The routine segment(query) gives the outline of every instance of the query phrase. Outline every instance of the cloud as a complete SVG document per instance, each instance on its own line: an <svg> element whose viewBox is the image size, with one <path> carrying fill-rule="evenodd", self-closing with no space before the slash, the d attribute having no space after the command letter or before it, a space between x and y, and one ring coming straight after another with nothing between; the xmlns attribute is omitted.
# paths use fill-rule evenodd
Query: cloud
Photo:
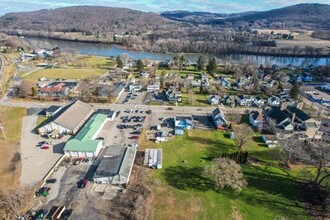
<svg viewBox="0 0 330 220"><path fill-rule="evenodd" d="M10 12L26 11L30 11L42 9L46 9L63 7L81 5L94 5L114 7L122 7L135 9L145 11L161 12L163 11L176 10L205 11L223 13L241 12L255 10L267 10L300 3L319 3L330 4L330 0L253 0L180 0L92 0L42 0L1 0L0 5L0 15Z"/></svg>

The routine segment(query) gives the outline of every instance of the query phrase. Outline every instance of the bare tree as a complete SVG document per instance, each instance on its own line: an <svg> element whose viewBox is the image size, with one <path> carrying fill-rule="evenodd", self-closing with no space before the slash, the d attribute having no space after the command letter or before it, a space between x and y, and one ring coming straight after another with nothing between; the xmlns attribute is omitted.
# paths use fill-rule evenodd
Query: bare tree
<svg viewBox="0 0 330 220"><path fill-rule="evenodd" d="M225 187L229 187L239 192L240 191L247 185L247 183L243 178L243 172L242 174L240 165L235 162L235 161L228 158L215 158L210 166L205 167L204 172L205 175L208 175L213 177L214 181L216 187L222 189Z"/></svg>
<svg viewBox="0 0 330 220"><path fill-rule="evenodd" d="M236 144L240 151L242 151L243 146L248 142L251 140L252 135L252 131L249 125L248 125L244 123L237 126L234 130L235 135L236 139Z"/></svg>
<svg viewBox="0 0 330 220"><path fill-rule="evenodd" d="M34 193L36 189L36 186L32 185L28 186L22 187L16 190L5 190L7 191L1 190L0 193L0 212L3 216L6 219L16 219L27 211L30 207L33 201Z"/></svg>

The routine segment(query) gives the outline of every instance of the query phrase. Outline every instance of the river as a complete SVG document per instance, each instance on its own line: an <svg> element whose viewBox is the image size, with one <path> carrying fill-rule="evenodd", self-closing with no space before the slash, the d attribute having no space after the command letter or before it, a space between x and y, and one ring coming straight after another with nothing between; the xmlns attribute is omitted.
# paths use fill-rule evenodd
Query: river
<svg viewBox="0 0 330 220"><path fill-rule="evenodd" d="M44 48L52 48L57 46L62 49L67 48L74 48L78 50L82 54L86 54L102 56L115 56L123 54L128 54L130 58L136 59L140 59L161 60L159 61L169 60L176 55L173 53L164 53L142 52L133 51L120 48L115 45L111 44L86 43L84 42L66 41L42 38L30 38L30 37L23 40L32 44L37 47ZM268 56L260 55L227 54L225 55L218 55L217 57L224 61L236 63L251 63L259 65L269 65L276 64L282 67L291 64L295 66L308 65L330 65L330 57L323 58L289 57ZM189 60L196 61L201 54L185 54L185 57Z"/></svg>

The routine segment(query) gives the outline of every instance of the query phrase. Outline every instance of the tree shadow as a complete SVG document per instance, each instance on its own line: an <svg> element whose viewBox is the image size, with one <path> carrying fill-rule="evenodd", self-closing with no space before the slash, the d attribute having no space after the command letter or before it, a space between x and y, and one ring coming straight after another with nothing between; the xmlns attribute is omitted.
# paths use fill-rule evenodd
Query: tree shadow
<svg viewBox="0 0 330 220"><path fill-rule="evenodd" d="M165 168L164 172L164 176L167 183L171 186L178 189L183 190L191 190L206 191L214 188L214 182L211 180L202 176L203 168L201 167L186 167L182 166L178 165L180 166L176 166Z"/></svg>
<svg viewBox="0 0 330 220"><path fill-rule="evenodd" d="M258 144L258 146L266 148L268 148L266 144L266 142L265 144L261 136L254 136L253 138L252 136L252 140Z"/></svg>
<svg viewBox="0 0 330 220"><path fill-rule="evenodd" d="M291 176L287 172L287 175L281 174L267 169L267 167L263 169L257 166L246 165L243 169L244 178L245 178L250 188L254 188L258 190L264 191L265 193L283 197L293 201L298 201L298 182Z"/></svg>

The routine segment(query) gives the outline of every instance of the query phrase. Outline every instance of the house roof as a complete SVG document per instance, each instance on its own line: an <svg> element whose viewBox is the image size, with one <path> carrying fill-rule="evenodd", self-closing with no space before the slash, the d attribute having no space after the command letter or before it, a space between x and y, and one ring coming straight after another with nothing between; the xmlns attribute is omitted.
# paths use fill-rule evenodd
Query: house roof
<svg viewBox="0 0 330 220"><path fill-rule="evenodd" d="M220 109L218 108L216 108L212 113L212 117L214 122L217 127L221 127L226 125L227 123L227 122L224 115Z"/></svg>
<svg viewBox="0 0 330 220"><path fill-rule="evenodd" d="M289 106L287 109L292 113L295 113L296 114L296 118L297 116L300 120L305 121L311 118L310 116L303 111L293 106Z"/></svg>
<svg viewBox="0 0 330 220"><path fill-rule="evenodd" d="M281 123L282 122L289 117L284 113L284 112L279 109L281 108L275 107L274 107L270 109L266 112L267 116L275 120L276 120L277 123Z"/></svg>
<svg viewBox="0 0 330 220"><path fill-rule="evenodd" d="M85 120L88 115L93 111L93 107L90 105L85 103L78 100L72 103L71 103L63 108L56 116L53 120L53 122L58 124L64 127L72 130L73 129L77 127L81 122Z"/></svg>
<svg viewBox="0 0 330 220"><path fill-rule="evenodd" d="M249 114L251 114L253 119L255 120L262 121L263 119L263 115L264 117L263 113L257 111L253 111Z"/></svg>

